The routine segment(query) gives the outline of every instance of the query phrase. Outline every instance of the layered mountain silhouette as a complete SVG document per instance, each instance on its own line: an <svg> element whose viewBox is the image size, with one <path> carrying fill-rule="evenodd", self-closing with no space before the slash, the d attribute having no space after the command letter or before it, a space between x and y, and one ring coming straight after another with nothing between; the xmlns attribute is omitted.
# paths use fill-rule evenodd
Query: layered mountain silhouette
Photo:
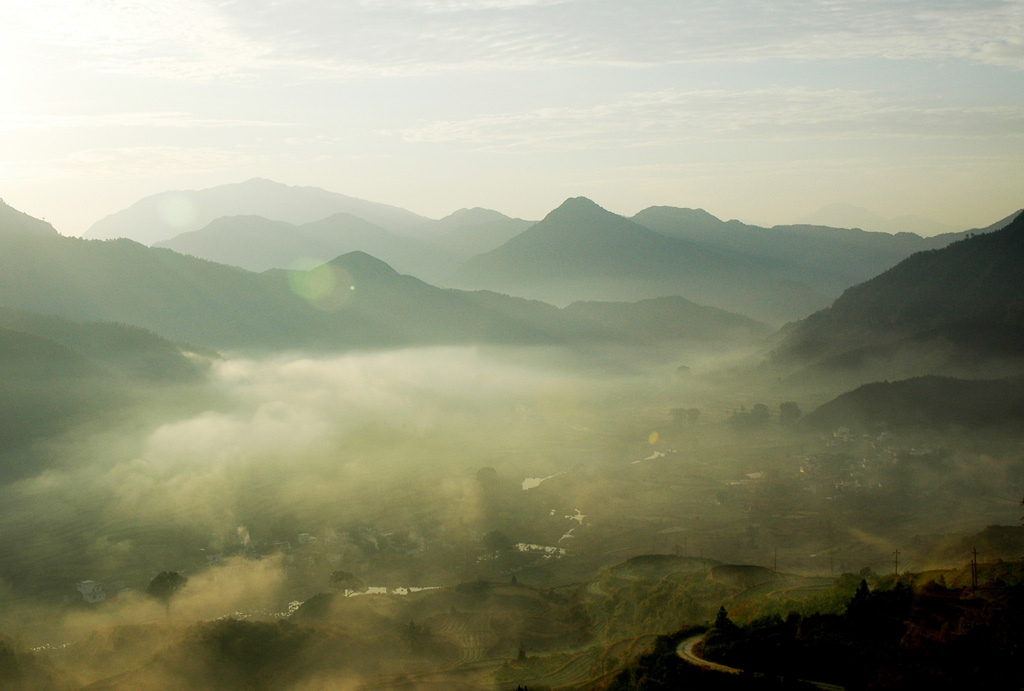
<svg viewBox="0 0 1024 691"><path fill-rule="evenodd" d="M969 237L938 250L917 253L873 279L849 289L827 309L817 312L790 329L774 354L777 361L799 362L832 369L856 367L873 358L913 357L916 352L943 350L952 358L971 358L971 363L994 358L1018 358L1024 350L1024 230L1024 215L1020 215L1003 229Z"/></svg>
<svg viewBox="0 0 1024 691"><path fill-rule="evenodd" d="M802 317L827 305L845 289L875 276L915 252L942 247L963 236L952 233L926 238L905 231L895 234L818 226L779 226L767 228L719 219L702 210L652 207L629 219L612 214L583 198L570 199L537 224L482 208L462 209L436 222L400 209L308 187L293 187L255 178L244 183L188 192L170 192L149 197L99 222L86 237L124 236L194 256L255 271L312 266L351 251L362 251L383 260L400 271L439 285L490 290L561 304L577 301L632 301L674 294L777 324ZM976 233L1004 226L1011 218Z"/></svg>
<svg viewBox="0 0 1024 691"><path fill-rule="evenodd" d="M829 295L837 296L846 288L874 277L915 252L943 247L965 236L963 232L925 238L906 232L895 234L831 227L804 225L780 226L765 228L734 221L725 222L700 209L685 209L669 207L653 207L643 210L631 219L637 223L667 236L731 252ZM985 229L976 229L972 232L988 232L1006 226L1018 214L1014 214Z"/></svg>
<svg viewBox="0 0 1024 691"><path fill-rule="evenodd" d="M727 248L710 247L659 233L611 212L584 198L569 199L536 224L497 249L468 260L455 275L453 283L461 287L487 288L563 304L583 300L629 301L678 294L694 301L772 321L796 318L827 304L827 297L804 283L795 281Z"/></svg>
<svg viewBox="0 0 1024 691"><path fill-rule="evenodd" d="M429 224L431 241L455 255L466 258L494 250L502 245L534 224L535 222L509 217L496 211L479 208L461 209L444 218Z"/></svg>
<svg viewBox="0 0 1024 691"><path fill-rule="evenodd" d="M752 319L716 308L699 305L679 296L670 296L643 300L634 303L614 302L575 302L564 308L564 313L583 322L609 329L617 329L623 341L634 341L641 339L653 342L683 338L695 340L711 340L726 341L749 340L752 336L767 335L769 329L763 324Z"/></svg>
<svg viewBox="0 0 1024 691"><path fill-rule="evenodd" d="M451 272L459 261L455 254L432 244L397 235L351 214L341 213L302 225L270 220L259 216L235 216L218 218L203 228L154 244L181 253L258 272L274 268L309 268L351 251L362 251L381 259L403 273L408 273L430 280L435 280Z"/></svg>
<svg viewBox="0 0 1024 691"><path fill-rule="evenodd" d="M218 218L226 216L253 215L294 224L305 224L339 213L348 213L389 230L398 231L425 223L429 220L400 208L334 193L315 187L290 186L264 179L255 178L245 182L198 190L164 192L144 198L127 208L103 218L87 230L83 237L91 239L129 238L148 245L170 239L182 233L199 230Z"/></svg>
<svg viewBox="0 0 1024 691"><path fill-rule="evenodd" d="M865 208L846 203L832 203L798 220L800 224L817 225L844 228L853 228L890 233L908 232L926 236L931 236L952 232L953 228L933 220L915 216L904 216L893 218L885 218Z"/></svg>
<svg viewBox="0 0 1024 691"><path fill-rule="evenodd" d="M214 349L275 350L297 348L309 350L482 342L512 344L565 344L621 340L631 326L575 317L551 305L485 291L471 292L438 288L399 272L364 252L351 252L309 271L273 270L259 274L179 254L165 248L150 248L126 239L101 241L0 231L0 306L77 320L114 321L139 326L171 339ZM677 321L656 331L637 330L637 342L695 336L691 325ZM705 319L722 318L733 328L734 315L705 313ZM708 339L721 338L726 331L707 326ZM756 335L761 328L754 324L745 334Z"/></svg>

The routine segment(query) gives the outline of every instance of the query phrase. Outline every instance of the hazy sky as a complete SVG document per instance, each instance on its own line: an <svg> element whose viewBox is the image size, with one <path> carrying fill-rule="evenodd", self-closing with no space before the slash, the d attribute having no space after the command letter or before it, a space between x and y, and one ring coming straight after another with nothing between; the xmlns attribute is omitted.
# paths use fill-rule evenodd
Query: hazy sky
<svg viewBox="0 0 1024 691"><path fill-rule="evenodd" d="M764 224L791 222L832 201L853 202L888 217L917 213L960 228L989 224L1024 204L1024 0L165 0L4 0L0 5L0 198L72 235L145 195L171 189L196 189L260 176L398 205L435 218L467 206L486 206L514 216L538 219L569 196L586 195L612 211L631 214L653 203L704 208L717 216Z"/></svg>

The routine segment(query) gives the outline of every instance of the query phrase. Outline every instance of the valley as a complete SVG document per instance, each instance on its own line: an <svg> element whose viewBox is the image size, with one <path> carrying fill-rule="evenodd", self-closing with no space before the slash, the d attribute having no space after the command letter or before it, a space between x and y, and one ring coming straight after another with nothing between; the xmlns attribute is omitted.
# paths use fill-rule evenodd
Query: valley
<svg viewBox="0 0 1024 691"><path fill-rule="evenodd" d="M1013 587L1024 540L1019 524L1024 469L1017 271L1024 221L1018 219L895 263L820 310L794 297L830 287L809 282L794 292L772 292L780 265L815 267L822 246L794 243L770 262L754 242L729 270L693 255L707 277L732 282L734 312L696 299L712 286L677 261L678 241L573 198L496 249L482 249L462 275L497 281L470 289L442 287L403 273L359 247L310 268L251 271L125 240L70 239L6 206L0 219L0 369L4 414L0 452L0 651L12 689L312 688L612 689L681 632L710 627L721 607L740 625L786 616L842 615L862 579L881 592L897 583L962 585L964 565L977 556L987 577ZM581 299L561 307L516 295L492 262L537 239L562 243L546 265L518 258L511 266L574 285ZM654 243L613 270L599 251L589 258L648 295L617 299L581 278L590 271L570 247L596 238L622 255L637 243ZM869 243L862 231L804 231L826 244L832 236ZM178 574L181 582L157 597L160 574ZM645 283L641 269L659 252L659 267ZM978 273L1002 289L988 292L969 277ZM699 250L727 263L722 245ZM784 313L807 317L775 330ZM693 243L703 225L678 228ZM486 225L505 221L474 211ZM661 220L694 215L659 212Z"/></svg>

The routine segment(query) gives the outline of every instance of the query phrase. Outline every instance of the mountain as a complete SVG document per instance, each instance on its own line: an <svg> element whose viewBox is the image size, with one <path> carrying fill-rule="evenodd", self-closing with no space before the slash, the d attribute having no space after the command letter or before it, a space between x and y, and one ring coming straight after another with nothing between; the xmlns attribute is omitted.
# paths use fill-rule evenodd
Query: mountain
<svg viewBox="0 0 1024 691"><path fill-rule="evenodd" d="M768 228L745 224L735 220L724 222L701 209L685 209L661 206L645 209L632 218L636 223L667 236L737 253L794 280L803 282L828 295L838 296L844 289L874 277L915 252L943 247L963 237L965 233L951 233L925 238L905 232L895 234L854 229L807 225L776 226ZM1003 227L1016 217L1016 213L984 229L976 229L969 232L984 233Z"/></svg>
<svg viewBox="0 0 1024 691"><path fill-rule="evenodd" d="M927 376L891 382L877 382L864 385L841 395L807 414L800 423L804 426L828 432L843 426L855 430L877 431L881 430L900 431L917 428L935 429L955 426L974 430L1011 425L1018 429L1024 421L1024 379L1018 378L995 380L967 380L947 377Z"/></svg>
<svg viewBox="0 0 1024 691"><path fill-rule="evenodd" d="M0 230L0 306L81 321L112 321L138 326L170 339L213 349L256 351L292 349L320 351L367 347L480 343L569 345L620 340L629 330L619 325L577 320L552 305L483 291L471 292L439 288L402 273L364 252L351 252L308 271L271 270L260 274L183 255L164 248L150 248L126 239L102 241L66 237L26 235ZM677 322L659 337L683 338L688 327ZM650 342L648 334L639 342Z"/></svg>
<svg viewBox="0 0 1024 691"><path fill-rule="evenodd" d="M468 260L455 274L451 283L460 287L486 288L563 304L589 300L631 301L677 294L692 300L772 322L795 318L827 304L827 297L809 287L772 271L730 250L705 246L657 233L621 216L608 212L588 199L576 198L568 200L542 220L496 249Z"/></svg>
<svg viewBox="0 0 1024 691"><path fill-rule="evenodd" d="M326 325L321 312L287 288L254 273L184 256L165 249L153 249L129 240L96 241L56 236L50 237L6 239L0 246L0 306L62 317L79 321L112 321L136 325L172 339L217 349L249 346L271 348L294 346L300 333L310 340L337 337L338 325Z"/></svg>
<svg viewBox="0 0 1024 691"><path fill-rule="evenodd" d="M461 257L466 258L495 249L530 227L535 222L509 217L496 211L479 208L459 210L448 216L430 224L435 244Z"/></svg>
<svg viewBox="0 0 1024 691"><path fill-rule="evenodd" d="M76 322L62 318L0 307L0 328L51 344L38 352L40 356L33 361L38 365L49 366L57 362L64 362L73 369L96 372L98 368L122 378L148 382L179 382L196 379L203 369L187 353L215 357L215 353L187 345L171 342L139 327L109 322ZM45 352L62 353L56 360L45 356ZM7 358L13 352L5 349L0 354L0 358Z"/></svg>
<svg viewBox="0 0 1024 691"><path fill-rule="evenodd" d="M799 224L827 226L839 228L856 228L865 230L892 233L909 232L924 236L931 236L954 231L951 227L933 220L910 215L887 219L865 208L845 203L832 203L800 219Z"/></svg>
<svg viewBox="0 0 1024 691"><path fill-rule="evenodd" d="M670 296L644 300L634 303L610 302L574 302L563 310L565 314L582 322L619 330L624 339L635 341L639 339L654 341L688 339L710 342L719 340L726 341L750 340L767 335L769 329L763 324L752 319L716 308L699 305L679 296Z"/></svg>
<svg viewBox="0 0 1024 691"><path fill-rule="evenodd" d="M351 251L363 251L387 262L403 273L408 273L430 280L436 280L453 270L458 261L454 255L433 245L397 235L351 214L339 213L323 219L300 225L253 216L235 216L216 219L204 228L153 244L181 253L258 272L274 268L309 268Z"/></svg>
<svg viewBox="0 0 1024 691"><path fill-rule="evenodd" d="M427 222L426 218L400 208L354 198L313 187L290 186L264 179L255 178L245 182L198 190L165 192L147 197L126 208L97 221L83 236L90 239L129 238L148 245L167 240L183 233L200 229L223 216L253 215L295 224L305 224L339 213L347 213L393 231L402 231Z"/></svg>
<svg viewBox="0 0 1024 691"><path fill-rule="evenodd" d="M913 361L915 351L944 351L951 362L962 362L968 367L976 367L980 361L1003 358L1018 359L1024 352L1024 222L1024 215L1020 215L1002 230L968 237L941 249L917 253L873 279L847 290L828 308L806 318L785 333L774 357L777 362L799 362L829 369L857 367L873 358L891 360L900 354Z"/></svg>
<svg viewBox="0 0 1024 691"><path fill-rule="evenodd" d="M965 231L969 234L978 234L989 233L1006 227L1024 212L1024 208L1014 212L1002 219L988 226L981 228L975 228ZM951 235L957 235L956 233Z"/></svg>
<svg viewBox="0 0 1024 691"><path fill-rule="evenodd" d="M57 231L48 223L17 210L0 200L0 240L5 237L30 236L58 236Z"/></svg>
<svg viewBox="0 0 1024 691"><path fill-rule="evenodd" d="M561 310L547 303L489 292L438 288L411 276L401 275L385 263L360 251L342 256L306 275L311 277L328 268L342 286L352 282L343 307L361 315L392 343L435 343L442 344L476 342L516 344L555 344L578 345L608 342L639 344L688 340L706 342L747 341L765 334L767 327L752 320L720 310L699 306L679 298L645 301L635 304L573 305Z"/></svg>
<svg viewBox="0 0 1024 691"><path fill-rule="evenodd" d="M184 353L196 350L174 344L136 327L111 323L78 323L55 317L0 308L0 410L4 411L0 418L0 479L9 479L27 470L38 469L39 459L32 454L12 453L35 440L128 406L141 394L150 400L153 385L198 383L205 369L202 359Z"/></svg>

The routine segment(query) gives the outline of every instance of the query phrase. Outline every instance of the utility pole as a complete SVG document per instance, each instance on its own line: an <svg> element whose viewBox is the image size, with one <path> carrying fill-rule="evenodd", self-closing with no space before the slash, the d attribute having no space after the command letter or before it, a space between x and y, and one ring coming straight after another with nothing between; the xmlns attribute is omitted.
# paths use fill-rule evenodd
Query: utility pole
<svg viewBox="0 0 1024 691"><path fill-rule="evenodd" d="M895 574L897 577L899 573L898 568L898 561L899 551L895 549L894 554L894 568Z"/></svg>
<svg viewBox="0 0 1024 691"><path fill-rule="evenodd" d="M777 573L777 557L778 549L776 545L774 549L773 568L773 573Z"/></svg>

